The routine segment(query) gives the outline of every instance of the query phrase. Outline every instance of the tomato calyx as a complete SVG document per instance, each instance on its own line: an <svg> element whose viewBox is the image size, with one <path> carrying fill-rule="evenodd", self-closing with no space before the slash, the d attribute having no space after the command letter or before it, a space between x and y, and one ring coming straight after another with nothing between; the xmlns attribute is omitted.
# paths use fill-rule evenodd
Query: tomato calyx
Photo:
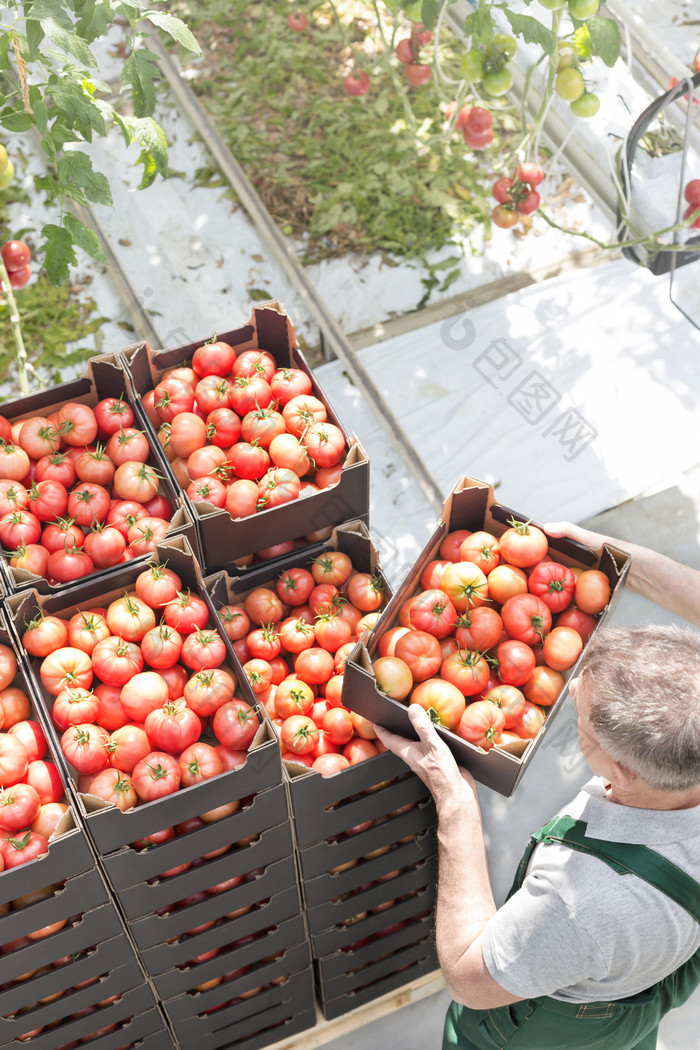
<svg viewBox="0 0 700 1050"><path fill-rule="evenodd" d="M164 767L159 763L157 765L153 765L146 763L146 767L149 771L150 778L154 781L157 781L166 778L171 774L171 770Z"/></svg>
<svg viewBox="0 0 700 1050"><path fill-rule="evenodd" d="M523 521L519 521L513 518L507 519L507 524L512 528L520 535L529 535L530 531L530 527L532 523L530 519L524 522Z"/></svg>
<svg viewBox="0 0 700 1050"><path fill-rule="evenodd" d="M15 849L19 851L25 848L29 843L31 834L31 830L27 830L22 838L11 838L9 837L5 840Z"/></svg>

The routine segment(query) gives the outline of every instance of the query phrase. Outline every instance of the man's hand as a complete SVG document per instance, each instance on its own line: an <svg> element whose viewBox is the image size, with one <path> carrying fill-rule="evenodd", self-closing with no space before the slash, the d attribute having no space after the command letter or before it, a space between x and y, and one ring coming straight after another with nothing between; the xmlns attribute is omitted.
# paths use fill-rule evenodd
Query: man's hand
<svg viewBox="0 0 700 1050"><path fill-rule="evenodd" d="M428 787L438 807L454 801L460 802L473 801L476 796L476 788L473 776L459 767L445 742L440 738L424 709L415 703L408 707L409 718L419 737L417 741L407 739L391 732L378 725L374 727L378 737L387 748L404 760L409 767Z"/></svg>
<svg viewBox="0 0 700 1050"><path fill-rule="evenodd" d="M553 537L567 537L576 541L594 550L600 550L607 537L592 531L573 524L567 521L554 522L544 523L542 527L546 534Z"/></svg>

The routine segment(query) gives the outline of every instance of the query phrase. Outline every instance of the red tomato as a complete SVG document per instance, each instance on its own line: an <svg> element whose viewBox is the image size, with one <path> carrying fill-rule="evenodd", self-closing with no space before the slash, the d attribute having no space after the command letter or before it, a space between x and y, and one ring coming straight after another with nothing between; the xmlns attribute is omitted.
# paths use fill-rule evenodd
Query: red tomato
<svg viewBox="0 0 700 1050"><path fill-rule="evenodd" d="M64 787L57 767L51 762L39 759L29 763L24 777L25 782L34 788L38 795L42 806L61 801L65 793Z"/></svg>
<svg viewBox="0 0 700 1050"><path fill-rule="evenodd" d="M195 671L199 671L219 667L226 658L227 653L225 643L216 630L197 630L185 636L181 654L181 660L186 666Z"/></svg>
<svg viewBox="0 0 700 1050"><path fill-rule="evenodd" d="M500 538L499 545L502 559L509 564L522 568L536 565L547 553L548 543L546 535L538 528L527 522L518 522L511 520L511 526Z"/></svg>
<svg viewBox="0 0 700 1050"><path fill-rule="evenodd" d="M18 722L30 717L31 711L30 703L26 693L18 687L10 686L0 690L0 720L6 730ZM2 659L0 655L0 669L2 666ZM0 670L0 678L4 676Z"/></svg>
<svg viewBox="0 0 700 1050"><path fill-rule="evenodd" d="M93 669L91 659L87 654L80 649L68 646L64 646L46 656L40 667L40 676L45 689L55 697L65 688L73 686L79 686L87 689L91 685L93 677Z"/></svg>
<svg viewBox="0 0 700 1050"><path fill-rule="evenodd" d="M136 643L126 641L116 636L111 636L97 643L90 657L91 665L101 682L113 686L122 686L143 669L143 658L140 648Z"/></svg>
<svg viewBox="0 0 700 1050"><path fill-rule="evenodd" d="M309 685L319 685L327 681L334 674L334 665L333 656L326 650L317 646L313 646L297 654L294 661L294 674Z"/></svg>
<svg viewBox="0 0 700 1050"><path fill-rule="evenodd" d="M0 839L0 851L5 869L13 868L48 853L49 847L47 839L36 831L27 831L22 835L15 838Z"/></svg>
<svg viewBox="0 0 700 1050"><path fill-rule="evenodd" d="M164 623L147 631L141 641L141 649L145 662L151 667L158 669L174 666L179 660L183 644L183 638L175 629Z"/></svg>
<svg viewBox="0 0 700 1050"><path fill-rule="evenodd" d="M30 830L43 836L48 840L55 831L57 826L62 819L64 815L68 810L68 805L59 801L49 801L41 805L38 815L32 823Z"/></svg>
<svg viewBox="0 0 700 1050"><path fill-rule="evenodd" d="M352 739L343 748L342 754L352 766L368 759L376 756L379 752L377 746L369 739L358 737Z"/></svg>
<svg viewBox="0 0 700 1050"><path fill-rule="evenodd" d="M320 731L312 719L303 715L294 715L285 719L281 728L280 736L283 749L294 754L308 754L315 750L318 744Z"/></svg>
<svg viewBox="0 0 700 1050"><path fill-rule="evenodd" d="M38 542L41 536L41 521L35 514L27 510L16 510L7 513L0 518L0 541L6 549L13 550L24 544L33 544Z"/></svg>
<svg viewBox="0 0 700 1050"><path fill-rule="evenodd" d="M607 605L610 598L610 583L608 578L601 570L586 570L577 577L575 584L574 601L582 612L594 615L603 611Z"/></svg>
<svg viewBox="0 0 700 1050"><path fill-rule="evenodd" d="M529 702L542 706L552 706L558 698L565 684L564 676L558 671L553 669L546 665L538 665L533 670L526 682L522 686L522 691Z"/></svg>
<svg viewBox="0 0 700 1050"><path fill-rule="evenodd" d="M68 642L70 646L80 649L91 655L97 643L109 637L111 632L102 613L96 610L89 610L85 612L79 612L73 615L68 624Z"/></svg>
<svg viewBox="0 0 700 1050"><path fill-rule="evenodd" d="M218 708L213 717L211 727L218 741L226 747L238 751L244 751L249 748L256 733L261 724L258 715L252 707L244 701L235 698Z"/></svg>
<svg viewBox="0 0 700 1050"><path fill-rule="evenodd" d="M28 784L20 782L10 787L0 789L0 833L15 832L30 825L38 815L41 804L40 796L34 788Z"/></svg>
<svg viewBox="0 0 700 1050"><path fill-rule="evenodd" d="M178 759L181 775L181 786L186 787L203 781L224 772L224 764L222 759L215 748L205 742L195 742L183 750Z"/></svg>
<svg viewBox="0 0 700 1050"><path fill-rule="evenodd" d="M571 602L573 598L575 581L574 573L568 567L552 562L547 561L539 564L534 567L528 578L528 590L543 600L553 614L563 611Z"/></svg>
<svg viewBox="0 0 700 1050"><path fill-rule="evenodd" d="M148 461L150 454L150 446L146 435L140 430L131 427L119 431L110 438L106 447L106 454L117 469L126 463L137 463L144 464Z"/></svg>
<svg viewBox="0 0 700 1050"><path fill-rule="evenodd" d="M94 409L95 416L99 430L105 437L116 433L121 429L133 426L135 416L134 411L128 403L121 398L107 397L98 402Z"/></svg>
<svg viewBox="0 0 700 1050"><path fill-rule="evenodd" d="M205 627L209 619L209 610L204 600L188 591L180 591L175 598L170 600L163 608L163 617L167 625L171 626L185 636Z"/></svg>
<svg viewBox="0 0 700 1050"><path fill-rule="evenodd" d="M179 754L198 740L202 730L202 724L195 712L190 709L183 698L172 701L168 700L163 706L149 711L144 721L144 729L152 745L156 749Z"/></svg>
<svg viewBox="0 0 700 1050"><path fill-rule="evenodd" d="M447 656L441 665L440 676L457 687L462 694L467 697L476 696L486 687L490 674L489 665L478 651L456 649L458 650Z"/></svg>
<svg viewBox="0 0 700 1050"><path fill-rule="evenodd" d="M499 645L495 653L499 664L499 677L503 683L520 687L529 677L536 664L536 657L530 646L523 642L515 640L507 640Z"/></svg>
<svg viewBox="0 0 700 1050"><path fill-rule="evenodd" d="M514 686L505 684L494 686L485 693L483 699L496 705L502 712L504 716L504 729L512 729L515 724L524 712L526 708L526 700L524 694Z"/></svg>
<svg viewBox="0 0 700 1050"><path fill-rule="evenodd" d="M596 626L597 621L594 615L583 612L577 606L572 604L556 617L556 626L564 626L573 628L580 636L584 644L591 636Z"/></svg>
<svg viewBox="0 0 700 1050"><path fill-rule="evenodd" d="M438 588L420 593L411 607L409 617L411 627L415 630L424 631L438 638L444 638L453 633L455 629L457 620L457 610L447 593Z"/></svg>
<svg viewBox="0 0 700 1050"><path fill-rule="evenodd" d="M314 701L314 694L310 685L298 678L291 676L280 683L275 693L274 704L277 716L283 719L299 714L304 715L310 714Z"/></svg>
<svg viewBox="0 0 700 1050"><path fill-rule="evenodd" d="M427 632L418 630L409 630L397 639L394 649L394 655L407 664L414 682L418 683L434 676L439 670L443 660L442 652L438 639L433 635Z"/></svg>
<svg viewBox="0 0 700 1050"><path fill-rule="evenodd" d="M517 733L521 738L530 739L535 737L544 723L545 719L545 715L540 707L526 700L525 710L513 726L513 731Z"/></svg>
<svg viewBox="0 0 700 1050"><path fill-rule="evenodd" d="M374 660L372 666L376 682L376 687L384 694L395 700L402 700L406 698L413 687L414 681L408 664L396 656L392 657L386 656Z"/></svg>
<svg viewBox="0 0 700 1050"><path fill-rule="evenodd" d="M456 733L463 739L485 750L489 750L499 742L500 734L505 727L505 716L499 707L487 700L478 700L469 704L461 717Z"/></svg>
<svg viewBox="0 0 700 1050"><path fill-rule="evenodd" d="M139 642L149 630L156 626L155 614L152 609L136 596L125 593L123 597L112 601L107 608L105 619L112 633L119 638L131 642Z"/></svg>
<svg viewBox="0 0 700 1050"><path fill-rule="evenodd" d="M59 409L56 419L57 427L60 431L64 444L77 447L89 445L96 437L98 430L98 424L93 409L86 405L75 402L67 402Z"/></svg>
<svg viewBox="0 0 700 1050"><path fill-rule="evenodd" d="M235 682L229 673L221 668L216 668L198 672L187 681L183 691L184 697L189 707L202 719L213 715L224 704L233 699L235 690Z"/></svg>
<svg viewBox="0 0 700 1050"><path fill-rule="evenodd" d="M433 722L450 730L455 730L466 707L464 696L456 686L441 678L430 678L416 686L410 696L410 703L416 703L427 711Z"/></svg>
<svg viewBox="0 0 700 1050"><path fill-rule="evenodd" d="M115 805L123 812L134 808L137 804L138 798L132 778L125 772L117 768L108 767L102 770L90 778L89 786L85 784L85 789L88 794L101 798ZM78 783L79 791L81 788L80 777Z"/></svg>
<svg viewBox="0 0 700 1050"><path fill-rule="evenodd" d="M113 481L113 491L115 496L122 500L132 501L143 504L154 497L158 493L159 479L156 470L147 463L129 460L119 465L116 470Z"/></svg>
<svg viewBox="0 0 700 1050"><path fill-rule="evenodd" d="M534 645L542 642L552 625L552 616L549 608L544 600L533 594L524 594L512 597L506 600L501 609L501 616L505 630L512 639Z"/></svg>
<svg viewBox="0 0 700 1050"><path fill-rule="evenodd" d="M161 707L168 702L168 686L160 674L154 671L145 671L134 675L123 685L120 698L124 710L130 718L138 722L144 722L150 712Z"/></svg>
<svg viewBox="0 0 700 1050"><path fill-rule="evenodd" d="M66 622L55 616L40 614L28 624L22 635L22 644L25 650L32 656L43 657L66 644L68 640L68 628Z"/></svg>
<svg viewBox="0 0 700 1050"><path fill-rule="evenodd" d="M109 733L101 727L91 724L79 724L70 726L63 734L61 738L61 747L67 760L72 764L79 773L92 773L101 770L108 764L109 758L107 748L109 741Z"/></svg>
<svg viewBox="0 0 700 1050"><path fill-rule="evenodd" d="M200 478L196 478L187 485L186 490L187 496L194 502L207 502L221 509L225 507L227 496L227 490L225 485L220 481L215 478L205 477Z"/></svg>
<svg viewBox="0 0 700 1050"><path fill-rule="evenodd" d="M109 764L114 768L127 773L132 773L135 765L149 754L152 749L149 739L144 729L136 725L126 724L112 731L107 748L109 759Z"/></svg>
<svg viewBox="0 0 700 1050"><path fill-rule="evenodd" d="M96 723L99 707L99 699L89 690L78 687L71 687L61 691L55 699L51 712L53 721L57 728L63 731L74 725Z"/></svg>
<svg viewBox="0 0 700 1050"><path fill-rule="evenodd" d="M344 589L349 602L364 613L370 613L379 610L384 602L384 584L382 578L378 575L374 575L370 573L356 572L348 580Z"/></svg>
<svg viewBox="0 0 700 1050"><path fill-rule="evenodd" d="M192 368L197 375L201 377L210 375L219 376L224 376L230 373L236 357L235 351L232 346L221 340L212 339L195 350L192 359Z"/></svg>
<svg viewBox="0 0 700 1050"><path fill-rule="evenodd" d="M311 768L315 770L323 776L329 776L350 767L351 763L347 757L341 754L332 753L328 753L315 757L311 764ZM291 760L296 760L296 756L290 755ZM309 756L300 756L303 757L311 757Z"/></svg>
<svg viewBox="0 0 700 1050"><path fill-rule="evenodd" d="M148 802L171 794L178 790L181 780L181 775L178 762L172 755L159 751L152 751L138 762L133 769L132 780L138 797L142 800Z"/></svg>
<svg viewBox="0 0 700 1050"><path fill-rule="evenodd" d="M556 625L545 638L543 645L543 654L545 662L548 666L558 671L566 670L575 663L582 650L583 641L579 633L572 627Z"/></svg>

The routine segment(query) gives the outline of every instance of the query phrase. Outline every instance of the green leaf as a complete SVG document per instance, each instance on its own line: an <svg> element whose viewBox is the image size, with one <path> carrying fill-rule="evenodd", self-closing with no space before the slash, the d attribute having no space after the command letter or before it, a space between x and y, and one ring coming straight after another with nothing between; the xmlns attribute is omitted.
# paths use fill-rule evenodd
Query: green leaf
<svg viewBox="0 0 700 1050"><path fill-rule="evenodd" d="M590 38L593 55L598 55L608 67L614 66L620 55L621 43L621 33L618 23L609 18L595 16L587 20L586 24Z"/></svg>
<svg viewBox="0 0 700 1050"><path fill-rule="evenodd" d="M40 21L41 27L46 35L58 45L67 53L71 54L86 66L96 68L98 64L90 49L83 39L77 34L72 26L69 30L62 27L52 18L45 18Z"/></svg>
<svg viewBox="0 0 700 1050"><path fill-rule="evenodd" d="M45 253L45 259L44 264L48 281L57 286L69 278L69 267L77 265L77 261L70 232L63 227L52 224L48 224L43 227L41 234L45 239L39 250Z"/></svg>
<svg viewBox="0 0 700 1050"><path fill-rule="evenodd" d="M108 180L103 174L94 170L90 158L84 153L78 150L71 150L64 153L58 162L57 166L59 181L67 195L83 204L86 200L93 203L112 205L113 203Z"/></svg>
<svg viewBox="0 0 700 1050"><path fill-rule="evenodd" d="M75 216L71 213L67 213L64 218L64 226L68 231L72 239L73 243L93 258L101 262L107 262L101 243L95 232L87 227Z"/></svg>
<svg viewBox="0 0 700 1050"><path fill-rule="evenodd" d="M46 94L54 103L62 115L64 123L70 128L74 128L88 141L92 141L93 130L102 136L106 135L106 125L100 108L88 93L84 90L79 81L69 78L76 70L75 66L67 66L64 70L64 76L60 78L55 74L50 75L46 90Z"/></svg>
<svg viewBox="0 0 700 1050"><path fill-rule="evenodd" d="M552 30L548 29L537 19L527 15L521 15L506 8L504 12L514 33L523 37L525 42L539 44L548 55L555 55L557 47L557 36Z"/></svg>
<svg viewBox="0 0 700 1050"><path fill-rule="evenodd" d="M167 172L168 158L168 147L165 133L159 124L151 117L136 118L124 117L120 123L126 128L129 136L129 143L134 142L141 146L141 152L136 163L145 166L139 189L147 188L154 180L157 174L164 176Z"/></svg>
<svg viewBox="0 0 700 1050"><path fill-rule="evenodd" d="M81 36L84 40L92 42L105 34L110 24L111 18L108 5L103 3L95 3L95 0L78 0L74 4L74 9L78 17L75 27L75 32Z"/></svg>
<svg viewBox="0 0 700 1050"><path fill-rule="evenodd" d="M40 46L45 34L40 22L28 19L26 24L27 40L27 48L25 52L25 59L28 61L34 61L38 55Z"/></svg>
<svg viewBox="0 0 700 1050"><path fill-rule="evenodd" d="M29 20L51 20L64 29L70 31L72 28L72 22L70 17L64 9L65 5L51 0L32 0L31 4L25 4L26 12L25 17Z"/></svg>
<svg viewBox="0 0 700 1050"><path fill-rule="evenodd" d="M249 288L248 293L249 299L256 301L267 301L273 298L270 292L266 290L257 288Z"/></svg>
<svg viewBox="0 0 700 1050"><path fill-rule="evenodd" d="M441 6L441 0L423 0L421 10L421 19L425 27L432 30L436 26Z"/></svg>
<svg viewBox="0 0 700 1050"><path fill-rule="evenodd" d="M148 11L147 16L152 23L167 33L179 44L188 50L198 55L202 53L201 48L193 34L184 22L179 18L171 14L152 11Z"/></svg>
<svg viewBox="0 0 700 1050"><path fill-rule="evenodd" d="M31 115L23 110L15 110L9 107L7 107L0 112L0 124L4 127L11 131L20 132L26 131L33 127L33 120Z"/></svg>
<svg viewBox="0 0 700 1050"><path fill-rule="evenodd" d="M479 7L467 16L465 20L464 29L466 35L471 36L473 44L490 42L494 31L494 24L490 8L488 7Z"/></svg>
<svg viewBox="0 0 700 1050"><path fill-rule="evenodd" d="M132 52L122 66L120 77L125 87L130 88L136 116L141 117L150 116L155 108L156 98L155 82L158 76L158 67L157 58L151 51L139 49Z"/></svg>
<svg viewBox="0 0 700 1050"><path fill-rule="evenodd" d="M48 120L48 109L43 99L40 98L32 102L32 106L34 119L34 124L43 136L46 132Z"/></svg>

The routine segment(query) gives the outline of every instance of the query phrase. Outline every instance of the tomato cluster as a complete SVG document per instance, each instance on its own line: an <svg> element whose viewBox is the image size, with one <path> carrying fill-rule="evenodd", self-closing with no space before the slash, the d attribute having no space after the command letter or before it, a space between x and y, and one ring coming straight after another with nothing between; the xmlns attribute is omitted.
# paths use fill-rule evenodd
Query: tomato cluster
<svg viewBox="0 0 700 1050"><path fill-rule="evenodd" d="M691 226L692 229L700 229L700 179L692 179L686 185L684 189L684 196L689 205L684 213L683 218L687 220L694 216Z"/></svg>
<svg viewBox="0 0 700 1050"><path fill-rule="evenodd" d="M14 289L21 289L28 283L32 275L30 263L31 257L31 252L28 245L24 241L12 240L5 243L0 250L10 285Z"/></svg>
<svg viewBox="0 0 700 1050"><path fill-rule="evenodd" d="M48 852L48 841L67 809L64 788L60 775L48 752L48 744L40 723L32 718L31 702L22 686L15 683L18 662L9 646L0 643L0 871L15 867Z"/></svg>
<svg viewBox="0 0 700 1050"><path fill-rule="evenodd" d="M563 673L574 665L610 596L610 582L602 571L572 569L553 560L548 554L548 540L543 532L529 523L512 521L500 538L486 531L452 530L441 543L438 557L428 563L421 576L422 590L404 602L399 612L399 625L381 635L373 667L378 688L392 699L420 704L442 726L483 749L535 737L566 682Z"/></svg>
<svg viewBox="0 0 700 1050"><path fill-rule="evenodd" d="M513 177L504 176L496 180L492 187L492 195L499 202L492 212L493 223L502 228L510 228L517 223L522 215L529 215L537 211L541 202L540 195L536 188L542 182L544 175L542 168L534 162L526 161L517 167Z"/></svg>
<svg viewBox="0 0 700 1050"><path fill-rule="evenodd" d="M208 979L193 987L192 992L205 992L220 985L238 981L240 986L240 978L247 977L251 980L260 980L259 984L251 986L248 980L243 983L244 987L235 989L235 995L201 1011L201 1016L209 1016L236 1003L252 998L277 985L285 983L289 979L289 974L283 974L271 979L256 977L257 973L283 957L283 950L267 955L253 963L235 966L223 974ZM188 969L201 964L218 955L220 951L231 952L233 961L236 951L254 942L259 941L275 933L278 927L272 926L240 937L226 945L224 949L213 949L201 953L187 963L178 968ZM234 911L229 917L235 917L250 910L251 906ZM268 904L269 899L259 902L260 906ZM248 877L255 878L258 873L254 872Z"/></svg>
<svg viewBox="0 0 700 1050"><path fill-rule="evenodd" d="M81 610L67 620L51 615L40 615L28 625L21 640L27 653L41 660L39 672L44 689L53 697L51 712L65 756L77 772L79 789L107 800L124 811L198 783L242 764L261 721L254 707L236 696L236 678L224 665L228 651L219 630L208 628L209 610L203 599L183 588L181 578L166 566L152 565L136 576L134 589L104 606ZM202 818L212 820L236 811L241 803L233 800ZM209 726L213 735L211 743L201 737Z"/></svg>
<svg viewBox="0 0 700 1050"><path fill-rule="evenodd" d="M274 585L254 588L238 603L224 605L218 610L221 621L232 642L259 702L263 704L280 736L284 759L300 762L326 775L378 754L380 746L370 723L341 704L344 663L359 638L377 622L385 598L383 579L370 573L356 571L348 554L328 549L306 567L296 566L282 572Z"/></svg>
<svg viewBox="0 0 700 1050"><path fill-rule="evenodd" d="M454 120L454 129L461 133L467 146L472 149L478 151L486 148L492 143L494 136L491 113L488 109L478 106L470 107L466 105L459 108L457 101L451 101L446 108L445 115L446 121L450 122Z"/></svg>
<svg viewBox="0 0 700 1050"><path fill-rule="evenodd" d="M512 74L507 65L517 51L517 43L514 37L505 33L497 33L484 50L475 48L463 54L461 62L463 76L473 84L481 84L488 95L499 97L506 94L512 86Z"/></svg>
<svg viewBox="0 0 700 1050"><path fill-rule="evenodd" d="M135 426L134 410L121 398L108 397L93 407L77 402L67 402L49 416L35 415L13 424L0 415L0 542L9 554L9 564L48 579L52 584L69 582L153 551L156 543L165 537L174 511L168 499L159 492L160 476L150 462L149 438Z"/></svg>
<svg viewBox="0 0 700 1050"><path fill-rule="evenodd" d="M432 77L432 71L431 67L420 61L420 49L432 41L432 32L428 30L421 24L413 24L410 35L399 40L395 48L395 55L404 68L404 73L409 83L415 86L421 86L428 83Z"/></svg>
<svg viewBox="0 0 700 1050"><path fill-rule="evenodd" d="M189 366L167 370L154 388L143 399L177 479L192 501L206 501L229 512L232 518L242 518L309 495L338 481L346 451L344 431L328 420L325 404L312 393L312 381L308 373L298 368L278 367L273 355L263 349L249 349L237 354L229 344L219 341L198 347Z"/></svg>

